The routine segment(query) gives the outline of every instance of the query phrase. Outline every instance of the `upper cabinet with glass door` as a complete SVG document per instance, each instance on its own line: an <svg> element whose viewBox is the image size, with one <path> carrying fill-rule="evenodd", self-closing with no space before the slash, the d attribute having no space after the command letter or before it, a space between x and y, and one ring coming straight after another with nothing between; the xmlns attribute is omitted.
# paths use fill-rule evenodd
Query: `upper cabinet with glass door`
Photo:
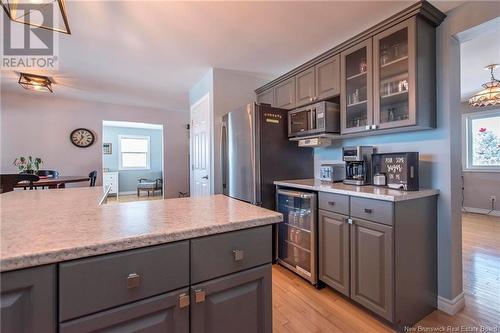
<svg viewBox="0 0 500 333"><path fill-rule="evenodd" d="M353 133L367 130L372 123L372 61L372 40L369 39L352 47L341 53L341 100L340 104L341 108L341 130L342 134L349 133Z"/></svg>
<svg viewBox="0 0 500 333"><path fill-rule="evenodd" d="M374 60L374 127L380 129L414 125L416 121L415 96L415 58L416 54L415 49L415 20L408 20L377 35L373 38Z"/></svg>
<svg viewBox="0 0 500 333"><path fill-rule="evenodd" d="M373 104L373 124L371 129L385 129L411 127L431 128L435 126L435 89L436 85L435 66L435 38L434 29L428 23L417 17L413 17L394 26L373 37L373 58L374 72L373 79L374 83Z"/></svg>

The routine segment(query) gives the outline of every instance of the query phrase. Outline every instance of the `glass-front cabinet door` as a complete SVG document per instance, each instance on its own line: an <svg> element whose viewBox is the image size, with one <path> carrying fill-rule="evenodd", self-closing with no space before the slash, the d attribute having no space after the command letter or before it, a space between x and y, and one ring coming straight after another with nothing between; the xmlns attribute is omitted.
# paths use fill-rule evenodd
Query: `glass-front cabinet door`
<svg viewBox="0 0 500 333"><path fill-rule="evenodd" d="M341 99L341 134L359 132L369 130L373 122L372 97L372 39L368 39L341 53Z"/></svg>
<svg viewBox="0 0 500 333"><path fill-rule="evenodd" d="M374 90L374 127L383 129L388 128L415 125L416 121L415 94L415 71L416 67L415 63L416 47L415 30L416 24L415 17L397 25L377 35L373 38Z"/></svg>

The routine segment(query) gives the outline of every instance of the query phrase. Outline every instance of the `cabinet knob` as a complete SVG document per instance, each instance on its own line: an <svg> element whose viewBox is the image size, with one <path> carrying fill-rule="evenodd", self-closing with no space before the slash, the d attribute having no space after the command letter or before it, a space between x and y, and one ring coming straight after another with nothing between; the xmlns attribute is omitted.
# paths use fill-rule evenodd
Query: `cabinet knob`
<svg viewBox="0 0 500 333"><path fill-rule="evenodd" d="M376 125L371 125L371 129L377 129L378 126L375 124Z"/></svg>
<svg viewBox="0 0 500 333"><path fill-rule="evenodd" d="M365 128L365 130L370 130L371 128L371 126L370 125L366 125Z"/></svg>
<svg viewBox="0 0 500 333"><path fill-rule="evenodd" d="M184 293L180 295L179 296L178 300L179 306L179 308L184 308L189 306L190 304L190 296Z"/></svg>
<svg viewBox="0 0 500 333"><path fill-rule="evenodd" d="M329 201L328 204L332 206L336 205L335 204L335 202L331 201Z"/></svg>
<svg viewBox="0 0 500 333"><path fill-rule="evenodd" d="M204 291L201 289L196 289L195 292L195 301L196 303L200 303L205 301L205 295L206 297L205 291Z"/></svg>
<svg viewBox="0 0 500 333"><path fill-rule="evenodd" d="M370 214L374 211L373 210L369 208L365 208L364 211L366 213Z"/></svg>
<svg viewBox="0 0 500 333"><path fill-rule="evenodd" d="M233 249L233 254L235 262L236 261L240 261L244 259L244 252L243 250L235 249L234 251Z"/></svg>
<svg viewBox="0 0 500 333"><path fill-rule="evenodd" d="M353 220L351 218L347 218L346 220L348 224L353 224Z"/></svg>
<svg viewBox="0 0 500 333"><path fill-rule="evenodd" d="M127 278L127 288L132 289L130 288L135 288L140 286L141 279L139 274L135 273L130 273Z"/></svg>

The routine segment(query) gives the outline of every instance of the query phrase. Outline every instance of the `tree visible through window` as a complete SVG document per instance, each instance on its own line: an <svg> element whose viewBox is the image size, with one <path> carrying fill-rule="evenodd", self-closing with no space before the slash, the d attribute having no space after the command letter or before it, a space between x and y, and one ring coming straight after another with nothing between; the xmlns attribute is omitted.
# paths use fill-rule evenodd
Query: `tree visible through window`
<svg viewBox="0 0 500 333"><path fill-rule="evenodd" d="M467 167L470 168L493 169L500 168L500 110L499 112L490 113L486 115L471 115L468 117L467 126L468 128L467 133L468 153L467 151L468 160Z"/></svg>
<svg viewBox="0 0 500 333"><path fill-rule="evenodd" d="M120 169L149 169L150 165L150 138L146 136L119 136L120 152Z"/></svg>

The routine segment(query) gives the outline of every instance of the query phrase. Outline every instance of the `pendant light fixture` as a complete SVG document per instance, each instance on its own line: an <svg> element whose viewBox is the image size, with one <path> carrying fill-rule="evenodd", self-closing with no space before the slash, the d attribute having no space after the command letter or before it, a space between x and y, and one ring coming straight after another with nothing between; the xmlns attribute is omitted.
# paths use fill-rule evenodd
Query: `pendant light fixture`
<svg viewBox="0 0 500 333"><path fill-rule="evenodd" d="M33 91L48 92L53 93L52 86L52 81L49 77L45 76L25 73L20 73L20 77L18 83L25 89Z"/></svg>
<svg viewBox="0 0 500 333"><path fill-rule="evenodd" d="M67 34L71 34L66 9L66 4L65 0L32 0L28 1L24 0L1 0L2 6L6 14L12 21L49 30ZM40 22L36 21L41 17L35 12L41 13L42 17Z"/></svg>
<svg viewBox="0 0 500 333"><path fill-rule="evenodd" d="M476 107L480 107L493 106L500 105L500 81L494 78L494 69L498 67L498 64L492 64L485 67L485 70L489 70L491 74L491 81L487 82L482 85L484 89L479 92L469 99L469 105Z"/></svg>

